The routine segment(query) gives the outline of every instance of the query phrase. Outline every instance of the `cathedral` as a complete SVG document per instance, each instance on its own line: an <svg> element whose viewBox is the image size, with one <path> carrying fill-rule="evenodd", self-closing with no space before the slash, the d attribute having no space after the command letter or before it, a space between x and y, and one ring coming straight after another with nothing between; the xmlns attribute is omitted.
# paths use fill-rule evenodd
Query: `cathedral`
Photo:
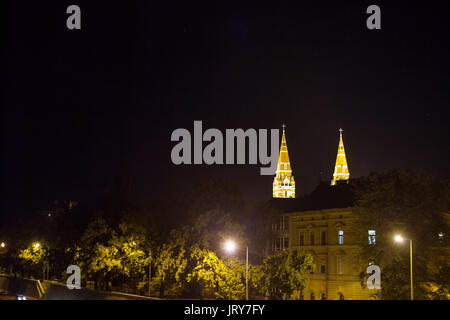
<svg viewBox="0 0 450 320"><path fill-rule="evenodd" d="M285 130L286 126L282 124L283 129L280 150L277 168L273 183L273 198L295 198L295 182L289 158ZM331 186L336 185L337 181L348 181L350 177L344 147L342 134L343 130L339 129L340 138L339 141L337 155L334 172L331 181Z"/></svg>

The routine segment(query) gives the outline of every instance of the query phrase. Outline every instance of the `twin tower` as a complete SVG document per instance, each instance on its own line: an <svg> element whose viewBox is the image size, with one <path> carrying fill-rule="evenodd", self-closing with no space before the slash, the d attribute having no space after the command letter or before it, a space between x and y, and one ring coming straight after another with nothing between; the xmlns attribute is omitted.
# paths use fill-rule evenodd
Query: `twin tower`
<svg viewBox="0 0 450 320"><path fill-rule="evenodd" d="M287 146L285 132L285 126L283 123L283 131L280 150L276 175L273 182L273 198L295 198L295 182L290 163ZM331 186L336 185L337 180L348 180L350 176L346 159L342 135L342 129L339 129L340 137L334 173L331 182Z"/></svg>

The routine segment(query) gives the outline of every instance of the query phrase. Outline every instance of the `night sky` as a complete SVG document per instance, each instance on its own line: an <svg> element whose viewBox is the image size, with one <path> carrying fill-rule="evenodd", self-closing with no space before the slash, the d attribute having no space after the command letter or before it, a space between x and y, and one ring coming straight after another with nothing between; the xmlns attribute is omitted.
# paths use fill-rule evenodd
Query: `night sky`
<svg viewBox="0 0 450 320"><path fill-rule="evenodd" d="M170 141L172 130L185 127L193 134L193 120L202 120L204 129L249 128L279 128L286 123L288 149L299 195L310 192L316 187L321 171L325 180L331 180L338 144L338 129L342 127L351 177L365 176L370 172L394 168L419 170L445 178L450 176L449 88L450 84L448 26L450 22L450 10L444 1L430 1L417 5L410 1L294 1L290 3L229 1L72 1L11 1L5 4L6 24L2 48L4 53L2 73L7 80L3 88L3 215L16 214L44 206L54 199L71 199L83 201L104 193L116 176L130 176L134 184L138 202L145 206L160 198L174 199L201 180L224 178L239 185L245 198L263 200L271 198L273 176L259 176L260 165L172 165L170 155L174 143ZM368 30L366 9L372 3L381 7L382 30ZM81 6L81 30L68 30L66 9L71 3Z"/></svg>

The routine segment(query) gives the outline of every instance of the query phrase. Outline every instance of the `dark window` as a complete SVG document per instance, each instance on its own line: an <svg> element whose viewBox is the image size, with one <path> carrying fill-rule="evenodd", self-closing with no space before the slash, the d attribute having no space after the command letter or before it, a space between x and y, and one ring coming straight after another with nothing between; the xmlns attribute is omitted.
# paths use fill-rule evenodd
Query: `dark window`
<svg viewBox="0 0 450 320"><path fill-rule="evenodd" d="M341 292L339 295L339 300L345 300L344 296Z"/></svg>
<svg viewBox="0 0 450 320"><path fill-rule="evenodd" d="M310 300L315 300L315 296L313 292L311 292L310 296Z"/></svg>
<svg viewBox="0 0 450 320"><path fill-rule="evenodd" d="M302 246L304 245L304 234L302 231L300 234L299 241L299 245Z"/></svg>
<svg viewBox="0 0 450 320"><path fill-rule="evenodd" d="M326 233L327 232L323 231L321 233L321 243L322 245L326 245Z"/></svg>
<svg viewBox="0 0 450 320"><path fill-rule="evenodd" d="M310 245L314 245L314 239L315 241L314 236L314 232L311 232L310 235Z"/></svg>
<svg viewBox="0 0 450 320"><path fill-rule="evenodd" d="M285 249L289 248L289 240L288 238L284 238L283 241L284 241L283 246L284 250Z"/></svg>
<svg viewBox="0 0 450 320"><path fill-rule="evenodd" d="M285 216L284 219L284 229L287 230L289 229L289 217Z"/></svg>
<svg viewBox="0 0 450 320"><path fill-rule="evenodd" d="M320 271L323 275L324 274L326 273L326 260L321 260L321 264Z"/></svg>
<svg viewBox="0 0 450 320"><path fill-rule="evenodd" d="M326 300L326 294L324 293L322 293L321 298L321 300Z"/></svg>

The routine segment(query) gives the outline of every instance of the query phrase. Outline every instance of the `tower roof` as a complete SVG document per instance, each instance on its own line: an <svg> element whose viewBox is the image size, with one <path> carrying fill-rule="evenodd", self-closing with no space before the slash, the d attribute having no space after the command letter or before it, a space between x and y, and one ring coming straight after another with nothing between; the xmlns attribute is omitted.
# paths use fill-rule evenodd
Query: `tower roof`
<svg viewBox="0 0 450 320"><path fill-rule="evenodd" d="M285 171L286 170L290 171L290 173L292 172L291 168L290 163L286 140L285 131L286 126L284 124L282 125L283 129L281 143L279 157L278 162L277 173L280 169L281 170ZM287 168L285 170L284 166L285 162L287 164Z"/></svg>
<svg viewBox="0 0 450 320"><path fill-rule="evenodd" d="M339 130L340 136L337 155L333 177L331 183L331 185L335 185L337 180L348 180L350 176L347 163L345 151L343 141L342 133L343 131L341 127Z"/></svg>
<svg viewBox="0 0 450 320"><path fill-rule="evenodd" d="M286 126L284 124L282 125L283 129L280 150L276 174L273 185L273 194L274 198L295 198L295 182L292 173L288 151L287 146L285 130Z"/></svg>

